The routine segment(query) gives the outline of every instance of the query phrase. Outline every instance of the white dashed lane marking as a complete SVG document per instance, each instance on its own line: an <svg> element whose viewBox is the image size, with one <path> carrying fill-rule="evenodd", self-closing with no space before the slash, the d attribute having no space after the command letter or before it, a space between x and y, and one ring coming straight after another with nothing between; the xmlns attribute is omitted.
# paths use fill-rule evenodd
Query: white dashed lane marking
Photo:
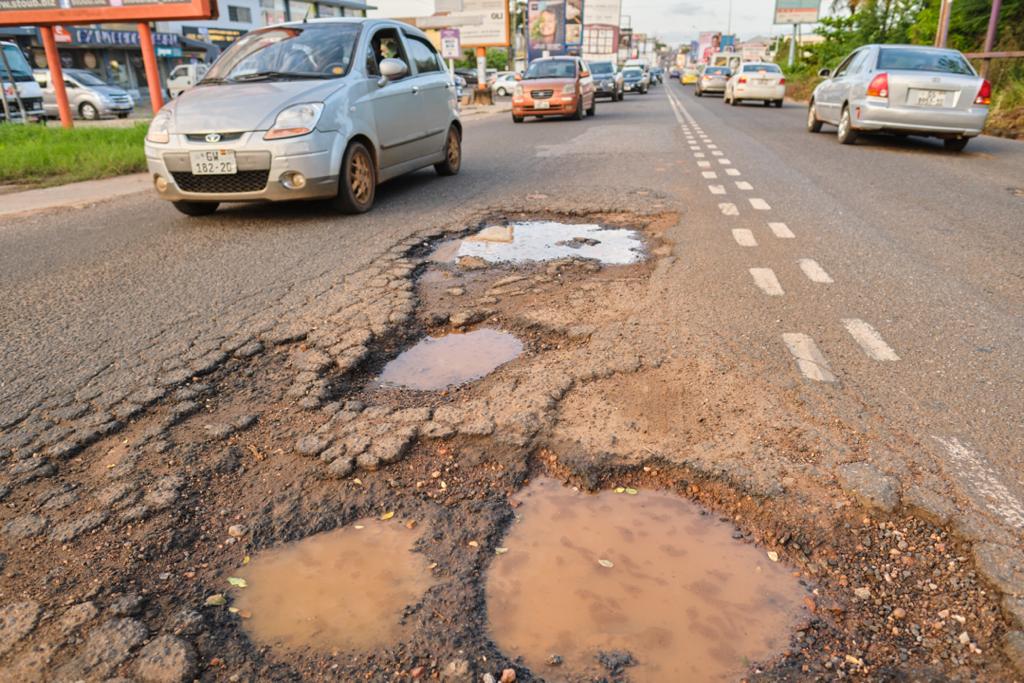
<svg viewBox="0 0 1024 683"><path fill-rule="evenodd" d="M946 439L938 437L932 437L945 448L954 466L955 476L962 478L984 502L985 506L1015 528L1024 528L1024 506L1003 484L1000 477L984 460L981 456L963 445L955 438Z"/></svg>
<svg viewBox="0 0 1024 683"><path fill-rule="evenodd" d="M802 374L810 380L824 382L835 382L836 378L830 369L827 361L811 337L801 333L784 333L783 341L795 359L798 367Z"/></svg>
<svg viewBox="0 0 1024 683"><path fill-rule="evenodd" d="M717 149L717 145L713 144L707 144L708 149Z"/></svg>
<svg viewBox="0 0 1024 683"><path fill-rule="evenodd" d="M731 203L720 203L719 208L723 215L730 216L738 216L739 212L735 204Z"/></svg>
<svg viewBox="0 0 1024 683"><path fill-rule="evenodd" d="M807 258L798 259L799 266L806 276L813 282L824 284L828 284L833 283L833 279L828 274L815 260Z"/></svg>
<svg viewBox="0 0 1024 683"><path fill-rule="evenodd" d="M718 150L714 150L711 152L713 156L721 157L725 154L722 151Z"/></svg>
<svg viewBox="0 0 1024 683"><path fill-rule="evenodd" d="M701 160L697 162L699 167L706 168L710 167L711 166L711 162L706 160Z"/></svg>
<svg viewBox="0 0 1024 683"><path fill-rule="evenodd" d="M736 242L743 247L756 247L757 243L752 231L748 229L733 229L732 234Z"/></svg>
<svg viewBox="0 0 1024 683"><path fill-rule="evenodd" d="M856 319L842 319L843 324L868 356L878 361L897 361L901 359L884 340L875 328L862 320Z"/></svg>
<svg viewBox="0 0 1024 683"><path fill-rule="evenodd" d="M722 185L709 185L708 188L711 193L715 195L722 195L726 194L726 188Z"/></svg>
<svg viewBox="0 0 1024 683"><path fill-rule="evenodd" d="M718 161L721 165L731 165L731 161L725 158L719 158Z"/></svg>
<svg viewBox="0 0 1024 683"><path fill-rule="evenodd" d="M749 182L745 181L736 181L735 183L737 188L741 190L748 191L754 190L752 186Z"/></svg>
<svg viewBox="0 0 1024 683"><path fill-rule="evenodd" d="M740 171L738 169L732 168L728 168L730 169L725 169L725 171L728 175L733 176L737 176L741 175Z"/></svg>
<svg viewBox="0 0 1024 683"><path fill-rule="evenodd" d="M752 207L756 210L770 210L770 206L764 199L758 198L750 198L749 201Z"/></svg>
<svg viewBox="0 0 1024 683"><path fill-rule="evenodd" d="M786 224L781 222L769 222L769 227L777 238L788 239L792 239L796 237L790 230Z"/></svg>
<svg viewBox="0 0 1024 683"><path fill-rule="evenodd" d="M695 158L703 158L706 156L704 152L695 152L694 155Z"/></svg>
<svg viewBox="0 0 1024 683"><path fill-rule="evenodd" d="M713 171L703 171L702 174L705 179L716 179L717 177L717 173Z"/></svg>
<svg viewBox="0 0 1024 683"><path fill-rule="evenodd" d="M784 292L773 270L769 268L751 268L749 271L754 280L755 284L766 294L770 296L783 296Z"/></svg>
<svg viewBox="0 0 1024 683"><path fill-rule="evenodd" d="M693 151L698 151L702 148L698 145L693 145L689 148Z"/></svg>

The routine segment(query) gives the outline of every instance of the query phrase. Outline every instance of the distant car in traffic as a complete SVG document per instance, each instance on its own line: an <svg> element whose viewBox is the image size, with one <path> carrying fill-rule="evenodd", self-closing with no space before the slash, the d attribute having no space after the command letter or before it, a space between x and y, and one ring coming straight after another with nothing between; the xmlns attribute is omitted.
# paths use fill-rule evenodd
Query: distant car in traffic
<svg viewBox="0 0 1024 683"><path fill-rule="evenodd" d="M664 80L664 70L660 67L655 66L651 68L651 81L652 85L657 84L662 84Z"/></svg>
<svg viewBox="0 0 1024 683"><path fill-rule="evenodd" d="M687 85L696 84L700 75L697 67L689 66L683 69L680 79L682 85Z"/></svg>
<svg viewBox="0 0 1024 683"><path fill-rule="evenodd" d="M700 69L699 75L695 83L694 95L700 97L708 93L713 93L720 94L725 92L727 83L732 73L728 67L720 66L707 66Z"/></svg>
<svg viewBox="0 0 1024 683"><path fill-rule="evenodd" d="M621 72L617 71L613 62L609 61L598 61L588 63L595 83L596 94L600 97L608 97L613 101L621 101L624 97L624 78Z"/></svg>
<svg viewBox="0 0 1024 683"><path fill-rule="evenodd" d="M578 120L596 114L596 91L593 77L584 61L578 57L564 56L535 59L529 66L514 92L512 103L512 118L515 123L520 123L528 116L544 117L549 116L570 116Z"/></svg>
<svg viewBox="0 0 1024 683"><path fill-rule="evenodd" d="M200 83L164 106L151 122L144 145L148 169L158 195L189 216L212 214L221 202L274 201L301 199L328 199L343 213L361 213L372 208L378 183L432 164L439 175L454 175L460 171L462 127L457 110L455 87L441 58L423 31L396 21L356 18L324 18L276 25L251 31L229 46Z"/></svg>
<svg viewBox="0 0 1024 683"><path fill-rule="evenodd" d="M491 85L492 93L496 96L509 96L514 92L517 81L515 72L504 72L497 75Z"/></svg>
<svg viewBox="0 0 1024 683"><path fill-rule="evenodd" d="M679 79L681 75L681 70L676 67L672 67L669 72L669 77L674 80Z"/></svg>
<svg viewBox="0 0 1024 683"><path fill-rule="evenodd" d="M0 48L3 58L0 62L0 99L0 124L9 120L24 122L21 109L24 109L24 119L31 121L44 121L43 92L33 75L31 68L25 56L17 44L9 42L0 42Z"/></svg>
<svg viewBox="0 0 1024 683"><path fill-rule="evenodd" d="M807 127L810 132L819 132L823 123L836 125L839 142L852 145L860 132L878 132L905 135L935 136L942 139L946 148L953 151L962 151L971 138L981 134L988 116L992 93L990 82L978 75L963 54L953 49L905 45L866 45L854 51L833 70L823 69L819 74L827 78L814 89L809 105Z"/></svg>
<svg viewBox="0 0 1024 683"><path fill-rule="evenodd" d="M760 62L748 62L742 64L739 69L730 76L723 96L726 103L734 106L745 100L762 101L765 107L773 104L777 107L782 107L785 93L785 79L780 67L774 63Z"/></svg>
<svg viewBox="0 0 1024 683"><path fill-rule="evenodd" d="M93 120L111 116L122 118L128 117L134 109L134 104L129 93L120 87L106 82L87 69L62 69L69 107L73 115L88 120ZM42 69L32 72L43 93L43 104L47 117L55 118L59 116L56 94L49 70Z"/></svg>
<svg viewBox="0 0 1024 683"><path fill-rule="evenodd" d="M642 94L647 94L649 87L649 76L643 69L638 66L628 66L622 70L624 82L624 92L634 92Z"/></svg>

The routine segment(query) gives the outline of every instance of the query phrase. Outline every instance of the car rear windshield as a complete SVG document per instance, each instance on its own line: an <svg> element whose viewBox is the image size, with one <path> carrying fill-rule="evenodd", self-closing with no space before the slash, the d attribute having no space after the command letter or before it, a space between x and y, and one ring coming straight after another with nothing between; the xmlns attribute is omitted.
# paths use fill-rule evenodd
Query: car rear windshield
<svg viewBox="0 0 1024 683"><path fill-rule="evenodd" d="M743 67L743 72L758 72L763 71L771 73L781 73L781 69L775 64L748 64Z"/></svg>
<svg viewBox="0 0 1024 683"><path fill-rule="evenodd" d="M614 73L614 68L610 62L594 62L590 64L592 74L610 74Z"/></svg>
<svg viewBox="0 0 1024 683"><path fill-rule="evenodd" d="M544 60L531 63L523 79L562 78L575 78L575 63L571 60Z"/></svg>
<svg viewBox="0 0 1024 683"><path fill-rule="evenodd" d="M966 59L959 52L917 49L913 48L881 48L877 66L878 70L900 70L921 71L969 75L975 75Z"/></svg>
<svg viewBox="0 0 1024 683"><path fill-rule="evenodd" d="M238 81L251 80L264 76L284 79L293 78L337 78L347 74L352 64L354 50L360 31L359 24L331 23L330 24L276 27L250 32L235 42L215 63L208 71L204 81Z"/></svg>
<svg viewBox="0 0 1024 683"><path fill-rule="evenodd" d="M705 70L705 74L714 75L729 75L730 71L727 67L709 67Z"/></svg>

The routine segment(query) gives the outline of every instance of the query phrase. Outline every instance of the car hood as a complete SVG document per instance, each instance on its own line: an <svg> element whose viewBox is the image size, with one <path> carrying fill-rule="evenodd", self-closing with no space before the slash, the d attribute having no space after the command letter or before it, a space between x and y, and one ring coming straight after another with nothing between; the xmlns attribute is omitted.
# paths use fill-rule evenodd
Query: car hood
<svg viewBox="0 0 1024 683"><path fill-rule="evenodd" d="M525 79L519 82L525 90L544 90L549 89L556 90L560 90L563 86L575 84L575 79L571 78L545 78L541 79Z"/></svg>
<svg viewBox="0 0 1024 683"><path fill-rule="evenodd" d="M267 81L199 86L185 91L174 101L173 130L180 134L219 132L242 132L269 129L280 111L289 106L302 103L321 102L346 85L344 79L324 80Z"/></svg>
<svg viewBox="0 0 1024 683"><path fill-rule="evenodd" d="M113 96L129 96L126 90L116 86L90 86L90 89L104 95Z"/></svg>
<svg viewBox="0 0 1024 683"><path fill-rule="evenodd" d="M627 74L623 76L625 81L641 81L643 78L643 74L637 74L633 75L631 74Z"/></svg>

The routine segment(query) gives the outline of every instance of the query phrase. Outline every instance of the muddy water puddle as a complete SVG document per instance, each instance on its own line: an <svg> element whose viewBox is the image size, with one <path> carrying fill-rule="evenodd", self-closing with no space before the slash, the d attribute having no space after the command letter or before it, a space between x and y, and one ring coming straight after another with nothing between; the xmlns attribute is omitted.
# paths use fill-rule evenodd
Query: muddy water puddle
<svg viewBox="0 0 1024 683"><path fill-rule="evenodd" d="M428 391L439 390L481 378L520 355L523 350L523 343L511 334L493 329L485 328L463 333L453 333L438 337L427 337L397 357L386 365L379 379L380 384L385 387Z"/></svg>
<svg viewBox="0 0 1024 683"><path fill-rule="evenodd" d="M591 495L575 492L550 479L538 479L521 494L516 518L491 566L486 589L491 636L509 658L521 657L534 673L551 682L595 675L602 669L598 657L635 661L627 670L631 682L736 680L755 662L768 660L786 648L791 632L799 623L804 590L786 569L770 561L762 550L733 539L733 526L717 521L689 502L665 493L628 490ZM553 655L561 658L561 664L551 664Z"/></svg>
<svg viewBox="0 0 1024 683"><path fill-rule="evenodd" d="M367 650L393 645L408 630L401 622L406 607L419 601L433 582L427 558L411 549L420 534L394 521L364 520L345 528L315 535L280 548L264 551L236 572L236 577L244 579L246 587L233 590L233 606L243 618L243 626L253 640L264 645L329 652L336 650Z"/></svg>
<svg viewBox="0 0 1024 683"><path fill-rule="evenodd" d="M571 224L548 221L528 221L487 227L474 235L459 241L451 241L440 245L432 258L436 261L449 261L469 257L477 257L491 263L511 263L515 264L571 258L591 259L607 265L626 265L640 262L645 258L643 242L638 231L591 224Z"/></svg>

